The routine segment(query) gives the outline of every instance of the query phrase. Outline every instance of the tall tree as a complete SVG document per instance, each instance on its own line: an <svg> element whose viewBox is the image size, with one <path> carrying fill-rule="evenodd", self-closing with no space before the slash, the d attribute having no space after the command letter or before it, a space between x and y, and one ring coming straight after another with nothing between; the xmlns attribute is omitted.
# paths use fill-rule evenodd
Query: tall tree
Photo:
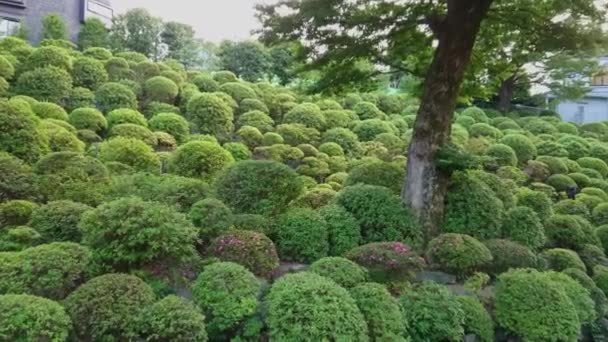
<svg viewBox="0 0 608 342"><path fill-rule="evenodd" d="M426 69L421 95L421 101L408 154L406 181L402 191L402 198L414 211L423 223L427 239L437 236L443 215L445 195L450 175L449 170L438 168L435 162L436 153L449 142L453 114L482 22L488 16L499 22L512 22L539 4L554 3L560 8L562 14L575 13L594 4L594 0L524 0L518 1L496 0L446 0L438 1L416 0L386 1L378 0L283 0L271 5L257 5L258 17L264 26L260 32L263 40L272 42L302 40L307 48L306 56L316 65L354 65L352 61L364 58L391 71L419 73L420 69ZM430 47L434 47L430 63L424 67L424 55ZM550 17L534 17L540 22L539 26L547 25L555 19Z"/></svg>
<svg viewBox="0 0 608 342"><path fill-rule="evenodd" d="M65 24L61 16L57 14L50 14L43 17L42 22L42 39L67 39L67 29Z"/></svg>
<svg viewBox="0 0 608 342"><path fill-rule="evenodd" d="M112 27L110 31L110 40L114 49L119 50L128 50L141 53L149 57L155 58L159 56L161 48L161 34L163 27L161 19L154 17L145 9L139 8L135 8L121 15L115 16L112 21Z"/></svg>
<svg viewBox="0 0 608 342"><path fill-rule="evenodd" d="M237 76L249 81L257 81L265 77L271 68L271 59L265 47L258 42L252 41L235 42L231 41L225 41L220 44L218 56L222 68L234 72Z"/></svg>
<svg viewBox="0 0 608 342"><path fill-rule="evenodd" d="M84 50L91 47L102 47L106 48L109 47L109 35L108 30L105 25L100 19L96 18L87 18L81 28L78 39L78 44L81 50Z"/></svg>
<svg viewBox="0 0 608 342"><path fill-rule="evenodd" d="M196 53L196 43L194 38L195 32L192 26L177 22L166 22L161 35L162 43L166 45L168 51L166 57L174 59L186 64L190 63Z"/></svg>

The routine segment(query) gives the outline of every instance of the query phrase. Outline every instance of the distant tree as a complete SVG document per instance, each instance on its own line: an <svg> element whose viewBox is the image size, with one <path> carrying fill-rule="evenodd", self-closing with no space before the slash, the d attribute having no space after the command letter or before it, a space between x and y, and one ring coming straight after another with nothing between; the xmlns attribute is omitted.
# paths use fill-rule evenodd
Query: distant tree
<svg viewBox="0 0 608 342"><path fill-rule="evenodd" d="M128 50L141 53L149 57L157 58L160 54L161 34L163 26L160 18L153 17L146 9L139 8L135 8L121 15L114 17L112 21L112 27L110 31L110 41L113 48L117 50Z"/></svg>
<svg viewBox="0 0 608 342"><path fill-rule="evenodd" d="M67 29L65 24L61 16L57 14L50 14L42 18L42 39L67 39Z"/></svg>
<svg viewBox="0 0 608 342"><path fill-rule="evenodd" d="M163 32L161 34L162 43L166 45L167 51L166 57L177 60L185 64L191 62L196 54L196 49L194 37L195 33L194 29L189 25L184 24L177 22L169 22L164 24Z"/></svg>
<svg viewBox="0 0 608 342"><path fill-rule="evenodd" d="M221 68L227 70L234 72L237 76L249 81L256 81L265 77L271 68L271 59L269 53L261 43L252 41L235 42L231 41L225 41L221 43L218 54Z"/></svg>
<svg viewBox="0 0 608 342"><path fill-rule="evenodd" d="M299 46L299 44L280 44L269 49L270 65L269 71L271 75L277 77L281 85L285 85L292 81L295 77L295 56L297 52L295 51Z"/></svg>
<svg viewBox="0 0 608 342"><path fill-rule="evenodd" d="M194 43L194 49L192 50L194 53L191 60L185 60L181 62L185 65L197 69L205 70L210 71L218 70L220 65L218 54L218 47L215 43L202 40L198 39Z"/></svg>
<svg viewBox="0 0 608 342"><path fill-rule="evenodd" d="M105 48L109 47L109 35L108 30L105 25L100 19L96 18L90 18L85 20L84 24L82 25L81 30L79 34L78 43L80 49L83 50L93 47L101 47Z"/></svg>

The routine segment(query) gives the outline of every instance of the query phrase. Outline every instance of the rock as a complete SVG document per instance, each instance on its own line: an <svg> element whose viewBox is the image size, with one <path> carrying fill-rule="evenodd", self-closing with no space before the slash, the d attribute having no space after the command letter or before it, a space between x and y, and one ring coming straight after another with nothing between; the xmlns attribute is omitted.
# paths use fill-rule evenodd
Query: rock
<svg viewBox="0 0 608 342"><path fill-rule="evenodd" d="M457 280L456 276L445 273L444 272L436 271L423 270L416 273L415 279L420 282L427 281L432 281L441 284L456 284Z"/></svg>

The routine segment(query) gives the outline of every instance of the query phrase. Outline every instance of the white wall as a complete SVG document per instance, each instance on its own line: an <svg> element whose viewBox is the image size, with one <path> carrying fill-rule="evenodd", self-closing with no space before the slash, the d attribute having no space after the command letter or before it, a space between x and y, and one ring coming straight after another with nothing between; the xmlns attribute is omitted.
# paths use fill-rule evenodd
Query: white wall
<svg viewBox="0 0 608 342"><path fill-rule="evenodd" d="M556 111L560 114L561 118L565 121L580 123L584 123L602 121L608 121L608 99L598 98L586 98L576 101L566 101L561 103L556 107Z"/></svg>

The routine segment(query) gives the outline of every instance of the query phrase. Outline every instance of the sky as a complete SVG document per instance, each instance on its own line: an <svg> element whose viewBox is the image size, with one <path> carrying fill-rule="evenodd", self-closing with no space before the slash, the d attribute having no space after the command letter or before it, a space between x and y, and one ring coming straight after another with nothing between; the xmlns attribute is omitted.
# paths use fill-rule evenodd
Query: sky
<svg viewBox="0 0 608 342"><path fill-rule="evenodd" d="M112 5L116 14L123 13L130 9L139 7L148 9L155 16L161 17L165 21L176 21L191 25L197 31L197 37L208 41L219 42L225 39L236 40L249 39L251 30L260 27L255 17L254 4L259 3L270 3L275 0L156 0L113 0Z"/></svg>

